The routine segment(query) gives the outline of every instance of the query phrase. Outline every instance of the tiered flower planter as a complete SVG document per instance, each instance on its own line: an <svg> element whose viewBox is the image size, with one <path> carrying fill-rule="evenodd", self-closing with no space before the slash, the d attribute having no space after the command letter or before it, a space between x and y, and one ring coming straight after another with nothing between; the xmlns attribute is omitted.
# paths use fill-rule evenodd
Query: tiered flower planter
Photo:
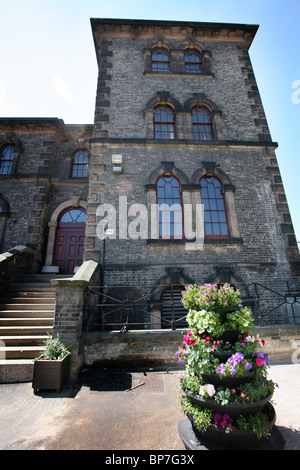
<svg viewBox="0 0 300 470"><path fill-rule="evenodd" d="M240 305L239 293L227 285L222 286L205 284L204 286L189 286L183 294L183 303L189 310L187 318L190 328L184 338L184 344L179 350L177 354L181 363L185 365L185 372L181 380L181 388L179 396L181 409L187 416L188 420L179 423L179 433L187 449L259 449L264 448L273 449L283 448L284 442L280 433L275 427L276 414L271 402L275 385L272 381L267 379L266 372L268 365L268 358L260 348L265 342L257 336L251 335L245 328L254 329L254 324L251 312ZM226 309L215 308L224 298L229 305ZM208 299L205 306L203 299Z"/></svg>

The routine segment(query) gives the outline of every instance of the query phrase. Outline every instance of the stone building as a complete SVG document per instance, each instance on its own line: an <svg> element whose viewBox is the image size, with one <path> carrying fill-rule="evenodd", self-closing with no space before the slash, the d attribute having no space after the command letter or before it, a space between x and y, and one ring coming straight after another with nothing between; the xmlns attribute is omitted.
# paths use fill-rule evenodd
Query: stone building
<svg viewBox="0 0 300 470"><path fill-rule="evenodd" d="M295 236L275 153L277 143L272 140L248 52L258 27L253 25L139 20L92 19L91 24L99 70L94 125L67 125L59 118L0 118L0 240L2 253L22 244L34 251L31 272L44 274L57 265L60 274L72 276L75 266L91 260L101 269L98 285L105 283L107 289L95 291L103 295L107 305L103 310L102 327L112 328L109 323L122 323L127 315L137 328L169 328L172 309L169 299L176 299L176 320L184 314L178 302L183 286L190 283L229 282L240 289L247 301L253 304L249 286L254 282L283 291L288 283L295 289L299 272L299 256ZM274 323L287 322L285 311L280 310L269 320ZM56 327L64 332L57 315L68 314L61 303L56 312ZM73 296L70 284L63 297L65 306ZM123 308L116 311L111 304L121 301ZM91 324L87 314L83 314L84 325ZM124 310L124 297L130 308Z"/></svg>

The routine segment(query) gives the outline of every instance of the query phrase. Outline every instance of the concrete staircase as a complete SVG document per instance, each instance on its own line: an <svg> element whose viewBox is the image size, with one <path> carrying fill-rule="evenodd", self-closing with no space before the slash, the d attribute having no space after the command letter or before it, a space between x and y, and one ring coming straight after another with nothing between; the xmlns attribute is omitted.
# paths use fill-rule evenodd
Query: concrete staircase
<svg viewBox="0 0 300 470"><path fill-rule="evenodd" d="M34 359L39 356L43 349L43 343L47 339L49 334L52 335L55 309L55 288L51 287L50 279L55 276L39 275L26 276L22 282L12 284L9 289L2 293L0 300L0 383L25 382L32 380Z"/></svg>

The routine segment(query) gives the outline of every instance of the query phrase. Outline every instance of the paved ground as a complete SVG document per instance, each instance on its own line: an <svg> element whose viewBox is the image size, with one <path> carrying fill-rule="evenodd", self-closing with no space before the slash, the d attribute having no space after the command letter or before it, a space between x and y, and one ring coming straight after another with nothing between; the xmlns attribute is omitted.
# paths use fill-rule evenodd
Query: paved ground
<svg viewBox="0 0 300 470"><path fill-rule="evenodd" d="M31 383L11 384L0 384L0 450L181 450L185 450L178 432L178 421L186 418L180 413L176 400L176 390L181 372L177 370L163 371L145 369L144 371L123 371L99 369L93 369L83 373L76 385L68 384L60 394L47 392L34 395ZM300 364L272 365L268 376L279 383L279 387L275 393L274 400L277 417L276 425L286 440L285 450L300 449Z"/></svg>

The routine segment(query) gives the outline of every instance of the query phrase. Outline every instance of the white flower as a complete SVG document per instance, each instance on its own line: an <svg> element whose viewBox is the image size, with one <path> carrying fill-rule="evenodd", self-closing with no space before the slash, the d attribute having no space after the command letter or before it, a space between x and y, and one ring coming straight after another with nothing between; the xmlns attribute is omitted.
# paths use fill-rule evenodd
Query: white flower
<svg viewBox="0 0 300 470"><path fill-rule="evenodd" d="M209 396L212 397L216 392L215 388L213 384L207 384L206 386L206 390Z"/></svg>

